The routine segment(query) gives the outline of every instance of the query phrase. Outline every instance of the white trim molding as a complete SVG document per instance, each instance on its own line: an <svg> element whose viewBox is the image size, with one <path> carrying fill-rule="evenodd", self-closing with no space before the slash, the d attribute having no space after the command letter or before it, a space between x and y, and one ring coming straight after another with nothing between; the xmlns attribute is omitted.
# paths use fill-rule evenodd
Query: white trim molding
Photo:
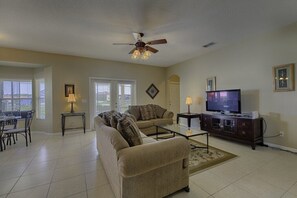
<svg viewBox="0 0 297 198"><path fill-rule="evenodd" d="M270 143L265 142L264 144L268 145L270 147L280 149L285 151L289 151L295 153L297 153L297 149L295 148L288 147L276 144Z"/></svg>

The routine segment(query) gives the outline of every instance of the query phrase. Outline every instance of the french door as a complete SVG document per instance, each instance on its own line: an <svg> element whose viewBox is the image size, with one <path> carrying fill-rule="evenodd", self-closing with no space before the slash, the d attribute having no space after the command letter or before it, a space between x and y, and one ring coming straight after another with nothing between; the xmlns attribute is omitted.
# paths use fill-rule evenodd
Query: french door
<svg viewBox="0 0 297 198"><path fill-rule="evenodd" d="M90 81L90 112L91 128L94 129L93 118L100 113L106 111L115 110L119 112L123 112L127 110L129 105L136 104L136 93L135 89L136 85L135 81L129 80L104 79L103 79L91 78Z"/></svg>

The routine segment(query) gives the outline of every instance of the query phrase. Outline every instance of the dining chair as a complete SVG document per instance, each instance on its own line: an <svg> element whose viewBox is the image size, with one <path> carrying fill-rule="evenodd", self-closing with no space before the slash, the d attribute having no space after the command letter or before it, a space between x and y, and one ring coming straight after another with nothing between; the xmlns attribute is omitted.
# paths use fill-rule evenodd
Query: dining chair
<svg viewBox="0 0 297 198"><path fill-rule="evenodd" d="M33 117L33 113L32 111L28 111L26 116L25 119L25 121L24 128L16 128L7 130L3 130L3 134L7 135L7 139L8 137L11 144L11 137L15 137L13 136L19 134L23 135L26 141L26 146L28 146L28 135L31 143L31 131L30 127L32 122ZM15 144L15 139L14 142Z"/></svg>
<svg viewBox="0 0 297 198"><path fill-rule="evenodd" d="M5 122L6 121L2 120L0 122L0 150L2 151L6 149L5 143L5 139L7 138L5 134L4 133Z"/></svg>

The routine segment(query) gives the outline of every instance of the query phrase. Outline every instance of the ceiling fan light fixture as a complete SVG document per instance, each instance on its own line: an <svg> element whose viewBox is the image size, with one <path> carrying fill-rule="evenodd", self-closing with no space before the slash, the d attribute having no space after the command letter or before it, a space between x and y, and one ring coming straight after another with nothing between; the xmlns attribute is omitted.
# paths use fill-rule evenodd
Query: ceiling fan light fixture
<svg viewBox="0 0 297 198"><path fill-rule="evenodd" d="M150 51L146 50L143 54L145 56L150 57L152 54Z"/></svg>
<svg viewBox="0 0 297 198"><path fill-rule="evenodd" d="M141 54L139 50L135 50L132 55L131 58L134 59L138 59L139 58Z"/></svg>

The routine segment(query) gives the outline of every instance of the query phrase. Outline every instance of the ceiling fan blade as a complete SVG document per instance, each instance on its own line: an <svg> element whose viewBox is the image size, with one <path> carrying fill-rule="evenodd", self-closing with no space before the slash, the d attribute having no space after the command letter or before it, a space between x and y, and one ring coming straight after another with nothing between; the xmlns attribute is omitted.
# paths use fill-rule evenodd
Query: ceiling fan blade
<svg viewBox="0 0 297 198"><path fill-rule="evenodd" d="M146 44L150 45L163 44L167 43L167 40L165 39L158 39L160 40L155 40L147 42Z"/></svg>
<svg viewBox="0 0 297 198"><path fill-rule="evenodd" d="M145 49L153 53L157 53L159 50L156 49L149 46L144 47L147 48Z"/></svg>
<svg viewBox="0 0 297 198"><path fill-rule="evenodd" d="M136 49L136 47L132 49L129 53L129 54L133 54L133 53Z"/></svg>
<svg viewBox="0 0 297 198"><path fill-rule="evenodd" d="M133 43L113 43L113 45L136 45Z"/></svg>

